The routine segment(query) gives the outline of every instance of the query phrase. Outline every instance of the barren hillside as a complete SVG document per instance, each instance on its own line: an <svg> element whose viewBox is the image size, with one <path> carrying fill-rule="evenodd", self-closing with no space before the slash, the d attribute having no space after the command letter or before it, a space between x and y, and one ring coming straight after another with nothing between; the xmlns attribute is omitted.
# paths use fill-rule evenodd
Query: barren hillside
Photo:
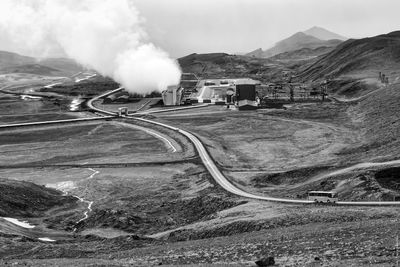
<svg viewBox="0 0 400 267"><path fill-rule="evenodd" d="M351 39L341 44L331 52L318 58L315 62L301 70L300 77L304 80L315 80L330 76L335 78L340 77L354 77L358 78L377 77L379 71L388 74L391 82L399 75L400 59L400 31L390 33L369 38L357 39Z"/></svg>
<svg viewBox="0 0 400 267"><path fill-rule="evenodd" d="M275 79L281 74L283 70L287 68L285 64L267 59L261 58L255 58L244 56L231 55L224 53L198 54L195 53L178 59L179 64L184 72L191 72L202 78L233 78L248 77L267 82Z"/></svg>

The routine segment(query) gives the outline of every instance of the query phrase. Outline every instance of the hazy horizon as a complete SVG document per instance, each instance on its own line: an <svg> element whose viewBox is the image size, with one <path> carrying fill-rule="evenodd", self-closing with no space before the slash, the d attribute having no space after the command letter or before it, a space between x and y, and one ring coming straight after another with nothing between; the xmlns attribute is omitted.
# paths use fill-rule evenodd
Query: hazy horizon
<svg viewBox="0 0 400 267"><path fill-rule="evenodd" d="M272 47L275 43L296 33L317 26L349 38L360 38L373 36L398 30L399 21L397 12L400 8L400 1L392 0L375 1L371 0L329 0L325 1L311 0L222 0L215 1L207 0L195 0L191 1L177 0L162 1L158 0L131 0L142 17L142 23L147 33L148 40L169 53L172 57L177 58L193 53L225 52L230 53L246 53L259 48L266 49ZM31 56L33 55L21 50L13 43L3 38L0 42L0 50L5 50ZM58 47L49 47L46 51L46 56L62 56L63 54ZM72 29L80 25L71 25Z"/></svg>
<svg viewBox="0 0 400 267"><path fill-rule="evenodd" d="M171 0L167 1L149 0L134 0L135 4L146 20L146 27L152 41L166 50L174 57L180 57L191 53L224 52L230 53L249 52L258 48L265 49L271 47L277 42L292 35L297 32L306 30L314 26L321 27L338 34L350 38L360 38L373 36L398 30L399 24L398 10L400 10L400 1L392 0L375 1L371 0L330 0L326 1L312 0L225 0L212 1L210 0L190 1L190 5L184 4L185 0Z"/></svg>

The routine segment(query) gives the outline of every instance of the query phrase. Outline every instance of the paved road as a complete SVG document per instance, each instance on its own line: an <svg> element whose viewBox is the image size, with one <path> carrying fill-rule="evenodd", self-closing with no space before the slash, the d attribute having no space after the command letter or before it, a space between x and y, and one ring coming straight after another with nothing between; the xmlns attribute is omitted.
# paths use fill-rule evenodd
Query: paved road
<svg viewBox="0 0 400 267"><path fill-rule="evenodd" d="M139 115L150 114L143 112L143 114L139 113L125 117L131 119L145 122L167 128L178 132L187 137L195 146L203 163L215 181L223 188L227 191L236 195L253 199L276 202L295 204L313 204L316 202L309 200L294 199L284 198L278 198L259 195L247 192L235 186L224 176L218 168L203 144L195 135L187 131L162 123L155 121L137 117ZM400 205L400 201L369 201L361 202L341 201L336 203L337 205L350 206L389 206ZM123 88L119 88L107 93L106 93L94 98L90 101L88 103L89 108L92 108L99 113L110 114L110 112L93 107L92 102L100 98L121 90ZM170 109L167 111L171 111L175 109ZM182 108L175 108L178 110Z"/></svg>
<svg viewBox="0 0 400 267"><path fill-rule="evenodd" d="M99 113L108 115L115 116L116 114L115 112L111 112L97 108L93 105L93 102L99 99L107 96L120 91L124 89L123 87L119 87L119 88L113 90L102 94L93 98L89 100L86 104L88 107L89 108L94 111L99 112Z"/></svg>
<svg viewBox="0 0 400 267"><path fill-rule="evenodd" d="M177 131L188 138L192 142L196 148L203 163L216 182L226 190L236 195L250 198L255 199L279 202L287 203L306 204L310 204L314 203L313 201L305 200L288 199L280 198L276 198L264 196L257 195L246 192L236 187L228 181L226 177L222 174L216 165L206 149L200 140L196 136L189 132L175 127L154 121L146 119L134 117L128 117L131 119L137 120L161 126L172 130Z"/></svg>
<svg viewBox="0 0 400 267"><path fill-rule="evenodd" d="M279 198L264 196L246 192L238 188L229 181L221 172L216 165L206 149L200 140L196 136L189 132L175 127L154 121L146 119L133 117L129 117L129 118L161 126L172 130L177 131L187 137L195 146L205 166L216 182L227 191L237 195L253 199L285 203L298 204L314 204L314 201L297 199ZM355 202L347 202L341 201L336 203L338 205L366 206L381 206L400 205L400 201L377 201Z"/></svg>

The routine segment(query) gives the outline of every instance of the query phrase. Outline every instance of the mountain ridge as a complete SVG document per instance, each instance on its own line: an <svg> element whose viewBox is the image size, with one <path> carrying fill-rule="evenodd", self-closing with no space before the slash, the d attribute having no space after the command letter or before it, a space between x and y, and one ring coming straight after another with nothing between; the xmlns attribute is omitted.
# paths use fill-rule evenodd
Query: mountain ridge
<svg viewBox="0 0 400 267"><path fill-rule="evenodd" d="M395 31L389 33L361 39L350 39L342 43L330 52L317 58L317 60L304 68L299 74L303 80L314 80L326 76L337 77L345 75L353 75L369 77L377 77L379 72L388 74L390 72L391 76L400 75L396 70L400 69L400 31Z"/></svg>
<svg viewBox="0 0 400 267"><path fill-rule="evenodd" d="M40 59L32 57L21 55L17 53L6 51L0 51L0 74L17 73L23 73L52 76L56 75L67 75L76 73L82 71L84 68L74 61L74 60L66 58L46 58Z"/></svg>
<svg viewBox="0 0 400 267"><path fill-rule="evenodd" d="M318 26L313 26L313 27L302 32L306 34L317 38L321 40L329 40L336 39L344 41L350 38L348 38L335 33Z"/></svg>
<svg viewBox="0 0 400 267"><path fill-rule="evenodd" d="M264 50L261 48L259 48L246 54L246 56L267 58L283 53L298 50L305 48L314 49L320 47L335 47L347 38L319 27L314 26L314 27L307 30L303 32L298 32L278 42L272 47L268 49Z"/></svg>

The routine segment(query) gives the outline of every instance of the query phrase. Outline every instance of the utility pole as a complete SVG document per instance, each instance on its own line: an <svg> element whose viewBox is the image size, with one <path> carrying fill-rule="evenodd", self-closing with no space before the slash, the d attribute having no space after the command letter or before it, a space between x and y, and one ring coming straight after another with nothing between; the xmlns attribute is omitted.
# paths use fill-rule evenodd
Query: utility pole
<svg viewBox="0 0 400 267"><path fill-rule="evenodd" d="M290 94L290 101L293 102L294 102L294 89L292 84L290 83L289 82Z"/></svg>
<svg viewBox="0 0 400 267"><path fill-rule="evenodd" d="M326 91L326 84L327 84L326 80L319 86L321 87L320 90L321 98L323 103L325 101Z"/></svg>
<svg viewBox="0 0 400 267"><path fill-rule="evenodd" d="M398 257L399 242L399 238L397 233L396 240L396 265L397 267L399 266Z"/></svg>

